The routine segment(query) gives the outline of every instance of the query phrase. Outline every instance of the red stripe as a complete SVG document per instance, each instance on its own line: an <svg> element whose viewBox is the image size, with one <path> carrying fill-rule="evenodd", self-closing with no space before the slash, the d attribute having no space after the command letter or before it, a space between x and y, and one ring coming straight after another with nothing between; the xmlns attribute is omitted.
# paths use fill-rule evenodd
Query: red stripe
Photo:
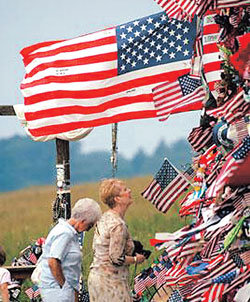
<svg viewBox="0 0 250 302"><path fill-rule="evenodd" d="M99 89L74 91L65 91L61 90L42 93L37 94L33 96L25 98L25 105L29 105L44 101L51 99L59 99L68 98L81 99L103 97L109 95L114 95L112 94L123 92L130 89L146 85L154 84L163 81L168 77L169 80L172 80L172 78L176 78L180 73L182 74L186 71L187 73L189 69L186 70L167 72L160 74L132 80L128 81L108 87Z"/></svg>
<svg viewBox="0 0 250 302"><path fill-rule="evenodd" d="M219 52L219 49L216 43L210 43L212 44L203 45L203 52L204 54L217 53Z"/></svg>
<svg viewBox="0 0 250 302"><path fill-rule="evenodd" d="M204 68L206 72L207 73L211 71L219 71L221 68L221 61L213 61L215 62L208 63L204 63Z"/></svg>
<svg viewBox="0 0 250 302"><path fill-rule="evenodd" d="M26 73L25 78L28 78L33 76L37 73L46 69L51 68L59 68L77 66L103 62L117 60L117 52L113 52L109 53L96 55L80 58L68 60L58 60L51 62L41 64L32 69L30 73Z"/></svg>
<svg viewBox="0 0 250 302"><path fill-rule="evenodd" d="M50 83L65 83L84 82L89 81L102 80L110 78L117 76L117 69L110 69L112 70L94 72L92 73L86 73L69 75L61 76L53 76L43 77L42 79L36 80L30 83L25 84L21 84L19 88L24 89L37 86L38 85L42 85Z"/></svg>
<svg viewBox="0 0 250 302"><path fill-rule="evenodd" d="M52 41L42 42L32 45L28 47L23 48L20 52L20 53L23 57L27 56L34 51L35 51L42 47L46 47L60 42L67 41L65 40L55 40L57 41Z"/></svg>
<svg viewBox="0 0 250 302"><path fill-rule="evenodd" d="M203 36L212 34L217 33L221 30L220 29L219 25L215 23L215 24L204 25L203 30Z"/></svg>
<svg viewBox="0 0 250 302"><path fill-rule="evenodd" d="M43 52L38 52L34 54L24 57L23 61L25 66L32 62L35 59L47 57L52 56L63 53L72 52L100 46L117 43L116 42L116 36L113 36L109 37L105 37L97 40L79 43L75 44L67 45L60 47L59 48ZM72 40L72 43L74 43L74 40Z"/></svg>
<svg viewBox="0 0 250 302"><path fill-rule="evenodd" d="M106 124L114 123L132 119L150 118L156 116L155 110L150 110L152 111L147 111L133 112L118 114L114 116L110 117L101 118L96 120L86 121L77 122L73 122L62 124L48 126L42 127L35 129L29 129L30 133L35 137L43 136L60 133L71 131L76 129L83 128L94 127Z"/></svg>
<svg viewBox="0 0 250 302"><path fill-rule="evenodd" d="M83 114L83 115L99 113L103 112L111 108L114 108L131 104L145 102L151 102L152 100L152 95L150 94L141 94L143 95L129 97L125 97L112 100L108 102L106 102L97 106L79 106L75 105L75 106L60 107L42 110L41 111L29 112L25 113L25 117L27 121L31 121L43 118L46 118L58 116L74 114Z"/></svg>
<svg viewBox="0 0 250 302"><path fill-rule="evenodd" d="M179 197L187 186L186 184L185 188L181 189L184 184L185 186L185 181L184 179L180 179L180 175L179 178L177 175L176 179L177 178L174 182L169 188L167 186L167 189L158 201L157 206L157 207L160 211L163 207L165 213L169 208ZM171 190L172 192L171 197L167 200L165 200L166 196L168 195ZM167 208L165 209L166 204L167 204ZM181 191L178 190L182 189L181 190Z"/></svg>

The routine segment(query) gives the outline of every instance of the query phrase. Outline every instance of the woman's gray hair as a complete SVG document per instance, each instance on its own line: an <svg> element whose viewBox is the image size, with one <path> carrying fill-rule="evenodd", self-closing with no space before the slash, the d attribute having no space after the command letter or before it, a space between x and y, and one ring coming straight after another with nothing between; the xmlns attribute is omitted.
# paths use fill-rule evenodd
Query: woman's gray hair
<svg viewBox="0 0 250 302"><path fill-rule="evenodd" d="M72 212L71 217L77 220L82 221L84 220L85 221L88 223L96 223L96 222L100 217L102 213L99 204L94 200L90 198L83 198L78 200L77 201L72 210Z"/></svg>

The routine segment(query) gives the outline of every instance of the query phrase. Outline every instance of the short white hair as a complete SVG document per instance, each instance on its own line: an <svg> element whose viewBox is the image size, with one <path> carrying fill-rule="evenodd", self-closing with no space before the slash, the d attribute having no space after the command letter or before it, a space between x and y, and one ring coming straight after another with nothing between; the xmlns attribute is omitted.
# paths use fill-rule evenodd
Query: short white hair
<svg viewBox="0 0 250 302"><path fill-rule="evenodd" d="M90 198L83 198L78 200L77 201L72 210L72 212L71 217L77 220L82 221L84 220L85 221L88 223L96 223L97 221L100 217L102 213L99 204L94 200Z"/></svg>

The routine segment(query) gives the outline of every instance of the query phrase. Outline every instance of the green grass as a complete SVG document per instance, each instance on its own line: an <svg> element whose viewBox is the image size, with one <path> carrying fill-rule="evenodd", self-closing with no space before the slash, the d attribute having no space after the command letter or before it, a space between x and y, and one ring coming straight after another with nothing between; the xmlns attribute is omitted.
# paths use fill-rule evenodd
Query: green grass
<svg viewBox="0 0 250 302"><path fill-rule="evenodd" d="M3 193L0 194L0 203L1 207L0 218L0 243L6 251L7 255L6 265L10 264L12 259L23 249L33 241L40 237L46 237L48 232L52 225L52 204L56 196L56 191L54 186L39 186L13 192ZM166 215L158 212L151 203L141 197L141 193L151 180L150 176L147 177L142 177L125 180L127 184L132 190L132 194L134 202L128 210L125 218L133 238L142 242L145 249L149 249L153 252L149 260L137 267L137 272L150 265L154 259L159 255L159 251L154 251L149 244L149 239L154 237L156 232L173 232L188 223L178 216L178 207L175 203ZM98 183L86 183L88 184L74 186L71 190L71 195L72 205L79 197L90 197L98 201ZM92 248L93 230L86 233L83 252L83 257L84 279L87 280L90 265L93 257ZM23 295L21 302L30 300ZM27 287L31 284L27 281L23 287ZM131 265L131 275L134 271L134 267ZM105 206L101 205L102 209L105 210Z"/></svg>

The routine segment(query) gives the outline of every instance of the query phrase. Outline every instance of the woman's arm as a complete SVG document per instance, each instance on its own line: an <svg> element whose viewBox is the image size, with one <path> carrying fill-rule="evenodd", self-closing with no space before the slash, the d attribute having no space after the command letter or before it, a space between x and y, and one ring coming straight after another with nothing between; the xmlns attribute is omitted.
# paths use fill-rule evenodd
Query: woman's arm
<svg viewBox="0 0 250 302"><path fill-rule="evenodd" d="M9 296L8 287L8 283L6 282L2 284L1 283L0 288L2 297L2 301L5 302L9 302Z"/></svg>
<svg viewBox="0 0 250 302"><path fill-rule="evenodd" d="M144 255L140 254L136 254L136 256L125 256L125 264L138 264L143 263L146 258L145 259Z"/></svg>
<svg viewBox="0 0 250 302"><path fill-rule="evenodd" d="M60 287L64 287L63 286L65 282L65 278L62 269L61 265L61 261L55 258L49 258L48 260L48 264L52 274L60 286Z"/></svg>

